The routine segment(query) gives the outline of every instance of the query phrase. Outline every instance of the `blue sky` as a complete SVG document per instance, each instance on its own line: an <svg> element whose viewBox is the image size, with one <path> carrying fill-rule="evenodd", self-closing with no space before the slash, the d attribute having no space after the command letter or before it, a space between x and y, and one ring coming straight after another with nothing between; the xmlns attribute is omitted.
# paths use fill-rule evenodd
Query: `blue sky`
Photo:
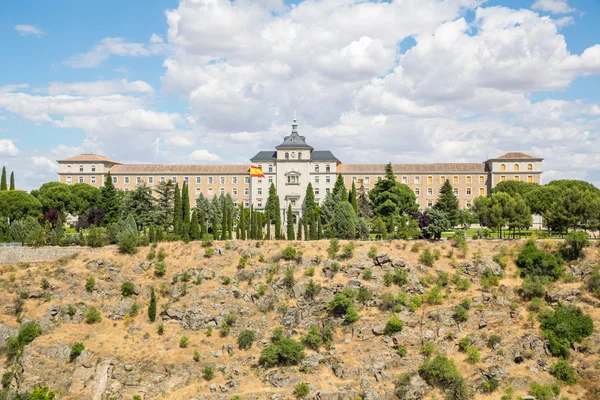
<svg viewBox="0 0 600 400"><path fill-rule="evenodd" d="M497 155L507 151L521 151L545 158L545 181L562 178L586 179L600 185L599 129L600 125L600 0L421 0L374 2L351 0L320 1L236 0L52 1L7 0L0 15L0 48L4 51L0 68L0 162L16 172L18 186L28 190L56 177L56 160L83 152L101 153L123 162L209 163L244 163L259 150L272 149L288 131L294 109L298 110L301 132L315 148L332 150L343 162L431 162L483 161L488 154Z"/></svg>

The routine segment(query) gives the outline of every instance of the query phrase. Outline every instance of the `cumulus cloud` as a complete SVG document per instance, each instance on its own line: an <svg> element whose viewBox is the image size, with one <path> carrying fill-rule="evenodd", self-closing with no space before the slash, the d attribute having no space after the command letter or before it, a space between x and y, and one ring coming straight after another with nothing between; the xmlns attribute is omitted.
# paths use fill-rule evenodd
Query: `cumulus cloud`
<svg viewBox="0 0 600 400"><path fill-rule="evenodd" d="M105 80L89 82L52 82L48 89L48 94L53 95L68 94L90 96L100 96L114 94L137 93L150 94L154 92L151 86L146 82L139 80L130 82L125 79L119 80Z"/></svg>
<svg viewBox="0 0 600 400"><path fill-rule="evenodd" d="M18 149L15 145L12 140L6 139L0 139L0 156L7 157L15 157L19 154L19 150Z"/></svg>
<svg viewBox="0 0 600 400"><path fill-rule="evenodd" d="M54 161L49 159L49 158L42 156L33 156L35 157L31 157L31 161L33 165L33 166L50 171L58 172L58 164Z"/></svg>
<svg viewBox="0 0 600 400"><path fill-rule="evenodd" d="M204 149L194 150L189 156L189 159L193 161L199 162L206 161L219 161L222 159L218 155L210 153L208 150Z"/></svg>
<svg viewBox="0 0 600 400"><path fill-rule="evenodd" d="M27 35L34 35L40 37L46 34L34 25L22 24L15 26L15 30L24 36Z"/></svg>
<svg viewBox="0 0 600 400"><path fill-rule="evenodd" d="M555 14L561 14L570 13L575 11L575 9L570 7L567 0L536 0L532 6L532 9L550 13Z"/></svg>
<svg viewBox="0 0 600 400"><path fill-rule="evenodd" d="M88 52L77 54L64 61L64 64L73 68L86 68L97 67L111 55L139 57L147 57L164 53L166 49L164 45L159 39L158 35L153 34L149 44L129 42L122 38L104 38Z"/></svg>

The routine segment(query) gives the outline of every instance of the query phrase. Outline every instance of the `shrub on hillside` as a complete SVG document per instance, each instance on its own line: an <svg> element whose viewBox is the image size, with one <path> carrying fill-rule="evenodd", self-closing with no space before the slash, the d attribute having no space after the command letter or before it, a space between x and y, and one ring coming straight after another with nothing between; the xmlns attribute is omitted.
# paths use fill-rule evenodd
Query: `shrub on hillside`
<svg viewBox="0 0 600 400"><path fill-rule="evenodd" d="M86 323L91 324L97 323L101 322L102 318L100 312L96 307L92 306L90 307L89 307L85 315L85 319Z"/></svg>
<svg viewBox="0 0 600 400"><path fill-rule="evenodd" d="M554 312L543 318L541 324L541 329L546 335L549 342L549 349L552 354L556 356L566 357L573 343L579 343L586 337L592 334L593 330L593 321L591 317L587 315L578 307L559 305Z"/></svg>
<svg viewBox="0 0 600 400"><path fill-rule="evenodd" d="M255 331L251 330L243 330L239 335L237 340L239 349L241 349L245 350L251 348L252 344L254 341L256 337L256 335Z"/></svg>
<svg viewBox="0 0 600 400"><path fill-rule="evenodd" d="M429 248L427 248L420 254L419 258L419 262L429 267L432 267L434 263L434 256L431 252Z"/></svg>
<svg viewBox="0 0 600 400"><path fill-rule="evenodd" d="M86 291L91 292L92 292L95 286L95 280L93 277L89 277L86 281L86 286L85 284L86 290Z"/></svg>
<svg viewBox="0 0 600 400"><path fill-rule="evenodd" d="M538 248L533 240L529 240L522 251L519 254L516 263L519 268L522 277L534 276L547 277L554 281L560 278L563 273L563 259L558 255L554 255Z"/></svg>
<svg viewBox="0 0 600 400"><path fill-rule="evenodd" d="M132 234L126 234L121 236L118 242L118 249L120 253L124 254L128 254L132 255L137 253L137 239L136 235Z"/></svg>
<svg viewBox="0 0 600 400"><path fill-rule="evenodd" d="M208 365L203 368L203 378L210 381L214 376L214 367Z"/></svg>
<svg viewBox="0 0 600 400"><path fill-rule="evenodd" d="M583 254L583 249L591 246L588 233L583 231L573 231L568 233L565 237L565 246L561 250L564 257L569 260L575 260L580 258Z"/></svg>
<svg viewBox="0 0 600 400"><path fill-rule="evenodd" d="M78 357L79 357L84 350L85 348L84 344L80 342L76 342L71 348L70 355L70 361L72 362Z"/></svg>
<svg viewBox="0 0 600 400"><path fill-rule="evenodd" d="M554 400L560 393L560 386L558 383L548 384L541 384L534 382L530 385L529 395L530 395L536 398L536 400Z"/></svg>
<svg viewBox="0 0 600 400"><path fill-rule="evenodd" d="M328 254L329 259L334 259L336 256L340 248L339 241L338 239L334 238L335 239L331 239L329 243Z"/></svg>
<svg viewBox="0 0 600 400"><path fill-rule="evenodd" d="M340 316L344 315L347 311L353 304L352 300L342 293L336 293L333 298L328 304L328 306L332 311L335 315Z"/></svg>
<svg viewBox="0 0 600 400"><path fill-rule="evenodd" d="M463 378L457 369L453 361L444 356L439 355L426 361L419 369L419 373L424 380L431 385L440 387L446 391L446 400L469 400L469 391L466 386Z"/></svg>
<svg viewBox="0 0 600 400"><path fill-rule="evenodd" d="M159 262L154 265L155 269L155 271L154 272L157 277L163 277L166 273L166 266L164 262Z"/></svg>
<svg viewBox="0 0 600 400"><path fill-rule="evenodd" d="M309 384L304 382L296 385L294 391L295 396L302 398L309 394L310 390Z"/></svg>
<svg viewBox="0 0 600 400"><path fill-rule="evenodd" d="M351 259L354 255L354 250L356 245L352 242L349 242L343 247L342 252L340 256L340 258L347 259Z"/></svg>
<svg viewBox="0 0 600 400"><path fill-rule="evenodd" d="M121 292L122 296L127 297L129 297L133 295L134 294L134 290L135 288L133 283L129 281L125 281L127 282L123 282L120 289L121 289Z"/></svg>
<svg viewBox="0 0 600 400"><path fill-rule="evenodd" d="M401 332L403 328L404 324L402 320L395 316L392 316L388 321L386 324L385 330L385 334L387 335L391 335L398 332Z"/></svg>
<svg viewBox="0 0 600 400"><path fill-rule="evenodd" d="M297 250L293 247L289 246L282 251L282 257L286 260L293 260L295 259L297 254Z"/></svg>
<svg viewBox="0 0 600 400"><path fill-rule="evenodd" d="M316 325L311 324L309 330L306 335L302 337L302 343L306 346L311 349L316 350L323 344L323 338L319 329Z"/></svg>
<svg viewBox="0 0 600 400"><path fill-rule="evenodd" d="M36 338L42 334L41 328L37 322L31 321L20 327L19 332L17 338L20 345L22 348L30 343Z"/></svg>
<svg viewBox="0 0 600 400"><path fill-rule="evenodd" d="M277 343L265 347L261 352L259 362L266 367L272 367L280 365L294 365L299 363L304 357L304 346L292 339L282 338Z"/></svg>
<svg viewBox="0 0 600 400"><path fill-rule="evenodd" d="M526 277L520 288L515 288L515 291L522 297L526 300L530 300L534 298L544 298L546 291L546 285L550 283L548 278L544 277L535 276L533 277Z"/></svg>
<svg viewBox="0 0 600 400"><path fill-rule="evenodd" d="M572 385L577 382L577 378L575 375L575 368L570 365L567 360L561 359L554 365L550 369L550 374L560 381Z"/></svg>
<svg viewBox="0 0 600 400"><path fill-rule="evenodd" d="M586 281L585 285L587 290L593 295L598 298L600 298L600 269L596 268L589 276Z"/></svg>

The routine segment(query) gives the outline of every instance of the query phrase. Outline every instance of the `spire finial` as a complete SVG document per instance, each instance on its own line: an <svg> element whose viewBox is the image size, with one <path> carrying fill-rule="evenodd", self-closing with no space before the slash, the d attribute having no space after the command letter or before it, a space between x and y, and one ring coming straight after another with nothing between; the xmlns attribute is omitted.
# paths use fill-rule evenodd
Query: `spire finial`
<svg viewBox="0 0 600 400"><path fill-rule="evenodd" d="M292 125L292 133L297 133L298 131L297 129L298 127L296 115L296 108L294 108L294 119Z"/></svg>
<svg viewBox="0 0 600 400"><path fill-rule="evenodd" d="M294 122L298 121L297 120L297 110L295 106L294 108Z"/></svg>

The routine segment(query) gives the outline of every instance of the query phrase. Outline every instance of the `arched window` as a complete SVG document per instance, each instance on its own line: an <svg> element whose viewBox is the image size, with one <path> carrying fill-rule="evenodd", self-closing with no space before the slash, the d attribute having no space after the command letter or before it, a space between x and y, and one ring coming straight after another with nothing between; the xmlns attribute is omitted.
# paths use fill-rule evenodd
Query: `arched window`
<svg viewBox="0 0 600 400"><path fill-rule="evenodd" d="M285 159L289 159L289 154L287 151L285 154Z"/></svg>
<svg viewBox="0 0 600 400"><path fill-rule="evenodd" d="M533 168L532 164L528 164L528 170L530 170L530 172Z"/></svg>
<svg viewBox="0 0 600 400"><path fill-rule="evenodd" d="M68 165L67 167L67 171L70 172L71 172L71 165Z"/></svg>
<svg viewBox="0 0 600 400"><path fill-rule="evenodd" d="M82 168L84 168L83 165L80 165L79 170L81 172L83 172L84 169Z"/></svg>
<svg viewBox="0 0 600 400"><path fill-rule="evenodd" d="M319 165L315 165L315 173L318 173L319 171Z"/></svg>
<svg viewBox="0 0 600 400"><path fill-rule="evenodd" d="M330 172L330 165L326 165L326 172Z"/></svg>
<svg viewBox="0 0 600 400"><path fill-rule="evenodd" d="M519 171L519 165L518 164L514 164L514 169L515 171Z"/></svg>
<svg viewBox="0 0 600 400"><path fill-rule="evenodd" d="M96 166L94 165L93 164L91 168L92 172L96 172Z"/></svg>
<svg viewBox="0 0 600 400"><path fill-rule="evenodd" d="M502 170L500 171L504 171L506 170L506 166L505 164L501 164L500 169Z"/></svg>
<svg viewBox="0 0 600 400"><path fill-rule="evenodd" d="M300 151L298 154L298 159L302 159L302 154Z"/></svg>

